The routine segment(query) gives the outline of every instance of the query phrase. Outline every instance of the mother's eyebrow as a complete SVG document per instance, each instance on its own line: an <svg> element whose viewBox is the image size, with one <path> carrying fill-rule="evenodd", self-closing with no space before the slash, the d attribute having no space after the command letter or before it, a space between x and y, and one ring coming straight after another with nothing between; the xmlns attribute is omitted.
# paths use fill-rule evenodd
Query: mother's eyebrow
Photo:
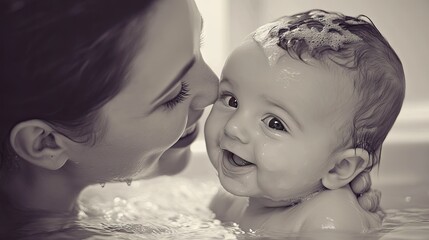
<svg viewBox="0 0 429 240"><path fill-rule="evenodd" d="M194 55L193 57L179 72L173 80L167 86L159 95L157 95L151 103L152 104L155 102L165 94L180 81L183 77L192 67L195 63L196 62L196 58Z"/></svg>

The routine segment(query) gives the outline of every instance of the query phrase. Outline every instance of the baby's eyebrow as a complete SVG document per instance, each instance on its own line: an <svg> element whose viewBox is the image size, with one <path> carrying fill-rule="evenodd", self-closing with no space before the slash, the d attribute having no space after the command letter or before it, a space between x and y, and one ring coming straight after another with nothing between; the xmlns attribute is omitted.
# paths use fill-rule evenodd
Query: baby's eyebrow
<svg viewBox="0 0 429 240"><path fill-rule="evenodd" d="M274 99L273 99L270 97L265 96L265 98L268 103L272 104L286 112L290 117L292 121L296 124L301 131L303 130L302 126L298 120L295 114L288 108L283 104L281 104L277 101Z"/></svg>

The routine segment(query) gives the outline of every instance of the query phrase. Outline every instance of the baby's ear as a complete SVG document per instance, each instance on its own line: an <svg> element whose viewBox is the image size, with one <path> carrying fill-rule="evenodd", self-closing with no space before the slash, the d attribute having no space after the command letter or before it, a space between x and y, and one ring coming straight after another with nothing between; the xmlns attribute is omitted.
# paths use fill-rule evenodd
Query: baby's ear
<svg viewBox="0 0 429 240"><path fill-rule="evenodd" d="M334 160L335 164L333 168L322 178L322 184L327 188L332 190L340 188L346 185L352 181L358 174L367 168L370 162L370 155L366 150L359 148L356 149L347 149L343 151L336 155Z"/></svg>
<svg viewBox="0 0 429 240"><path fill-rule="evenodd" d="M65 137L54 130L54 129L44 122L40 120L29 120L17 124L12 130L10 134L10 143L17 155L28 162L43 168L51 170L57 170L63 166L69 158L67 154L67 150L64 141Z"/></svg>

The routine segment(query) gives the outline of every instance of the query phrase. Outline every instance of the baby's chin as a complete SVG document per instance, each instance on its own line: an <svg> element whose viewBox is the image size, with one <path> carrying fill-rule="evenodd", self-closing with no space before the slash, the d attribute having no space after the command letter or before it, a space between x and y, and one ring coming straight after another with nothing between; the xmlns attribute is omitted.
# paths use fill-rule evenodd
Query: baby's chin
<svg viewBox="0 0 429 240"><path fill-rule="evenodd" d="M240 189L235 186L233 186L226 184L222 184L223 188L230 193L237 196L244 197L248 197L250 202L257 205L261 207L288 207L295 204L297 200L273 200L267 197L255 196L254 195Z"/></svg>
<svg viewBox="0 0 429 240"><path fill-rule="evenodd" d="M300 202L301 198L297 197L298 198L289 198L285 196L285 198L278 199L274 200L276 198L272 197L272 198L268 196L257 186L246 184L239 181L235 181L225 177L219 174L219 179L222 186L226 191L234 195L242 197L248 197L250 202L259 206L264 207L289 207L296 204L296 203Z"/></svg>
<svg viewBox="0 0 429 240"><path fill-rule="evenodd" d="M218 172L218 174L219 180L223 188L228 192L234 195L242 197L250 197L254 196L257 191L258 193L258 188L248 183L244 183L241 181L237 181L228 177L224 176L222 172Z"/></svg>

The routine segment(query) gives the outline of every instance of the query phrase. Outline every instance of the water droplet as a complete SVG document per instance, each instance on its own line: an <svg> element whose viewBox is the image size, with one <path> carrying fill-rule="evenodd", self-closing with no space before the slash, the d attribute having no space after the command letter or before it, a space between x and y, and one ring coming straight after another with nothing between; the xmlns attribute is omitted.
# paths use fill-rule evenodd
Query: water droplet
<svg viewBox="0 0 429 240"><path fill-rule="evenodd" d="M103 183L99 183L102 188L104 188L106 184L105 182Z"/></svg>
<svg viewBox="0 0 429 240"><path fill-rule="evenodd" d="M132 180L133 179L126 179L125 181L127 185L127 186L131 186Z"/></svg>

